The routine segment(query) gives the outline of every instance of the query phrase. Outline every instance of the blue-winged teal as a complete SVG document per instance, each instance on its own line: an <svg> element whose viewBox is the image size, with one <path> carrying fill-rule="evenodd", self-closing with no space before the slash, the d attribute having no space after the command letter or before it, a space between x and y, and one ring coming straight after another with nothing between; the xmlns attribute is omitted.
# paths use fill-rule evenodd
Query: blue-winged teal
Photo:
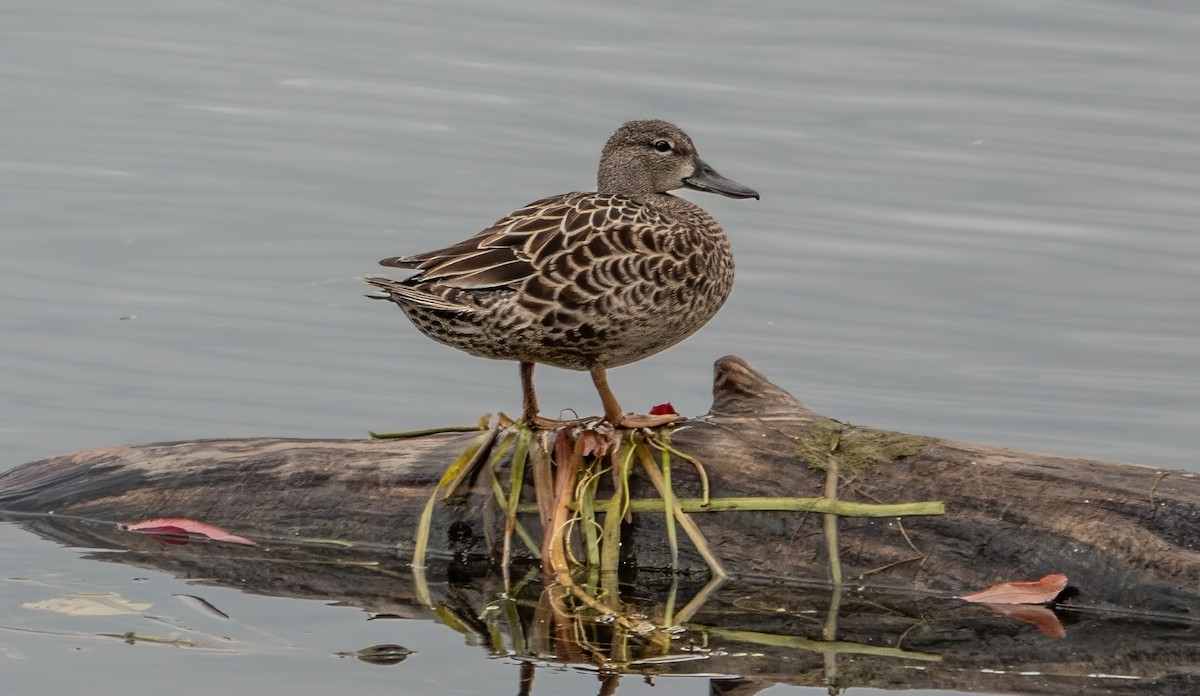
<svg viewBox="0 0 1200 696"><path fill-rule="evenodd" d="M700 206L666 192L684 187L739 198L759 198L758 193L721 176L699 158L691 138L675 125L658 119L626 122L610 137L601 155L596 193L569 193L541 199L513 213L469 239L438 251L384 259L380 265L417 270L405 281L368 277L366 281L383 292L370 297L394 301L422 333L437 341L480 357L520 361L524 420L542 425L532 379L536 362L590 373L601 398L606 421L625 427L647 426L671 419L625 415L607 384L606 369L640 360L680 342L706 324L726 301L733 283L734 265L730 246L720 224Z"/></svg>

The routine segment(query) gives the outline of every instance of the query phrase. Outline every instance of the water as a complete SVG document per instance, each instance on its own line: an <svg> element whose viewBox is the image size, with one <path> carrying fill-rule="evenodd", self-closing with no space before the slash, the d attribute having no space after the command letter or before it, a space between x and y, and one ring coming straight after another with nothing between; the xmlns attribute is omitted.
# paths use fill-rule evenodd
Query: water
<svg viewBox="0 0 1200 696"><path fill-rule="evenodd" d="M520 409L516 366L473 359L426 340L391 306L359 298L376 259L456 242L524 203L547 194L591 188L600 145L617 124L629 118L661 117L682 124L717 170L763 193L761 203L687 194L721 219L734 243L739 276L730 304L705 330L665 354L611 373L612 388L630 410L670 400L685 415L707 410L712 360L736 352L821 413L857 423L1012 447L1198 471L1195 431L1200 418L1200 119L1200 15L1190 3L1079 2L939 3L610 3L596 7L531 3L195 2L12 2L0 32L5 101L0 116L0 431L7 451L0 468L72 450L126 442L261 435L359 437L366 431L474 422L483 412ZM587 377L543 368L537 381L544 411L599 412ZM24 558L39 566L55 555L39 544Z"/></svg>
<svg viewBox="0 0 1200 696"><path fill-rule="evenodd" d="M430 631L427 622L372 620L360 609L302 600L245 595L236 590L190 585L160 573L114 564L79 560L76 556L29 543L29 535L10 524L0 524L0 546L8 562L22 565L23 573L0 572L0 595L6 599L0 613L0 664L5 664L6 688L12 693L47 695L88 693L92 696L118 696L134 692L207 696L216 692L239 694L283 692L318 696L341 684L365 693L466 694L517 693L519 669L508 659L485 659L483 650L448 629ZM658 688L645 685L637 675L623 681L620 694L702 694L708 680L699 678L658 679ZM541 669L537 675L538 693L565 693L596 684L596 676L565 669ZM399 644L417 651L396 666L378 666L340 655L378 644ZM53 601L98 599L111 607L131 602L135 610L109 615L65 614ZM227 616L221 617L187 596L200 597ZM151 639L128 643L120 637L131 631ZM155 638L189 641L190 645L154 643Z"/></svg>

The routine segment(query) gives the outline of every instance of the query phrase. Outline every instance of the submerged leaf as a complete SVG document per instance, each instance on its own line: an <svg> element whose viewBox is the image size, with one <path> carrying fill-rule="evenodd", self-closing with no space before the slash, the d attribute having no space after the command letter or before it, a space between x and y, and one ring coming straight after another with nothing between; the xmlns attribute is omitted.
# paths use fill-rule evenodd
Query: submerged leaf
<svg viewBox="0 0 1200 696"><path fill-rule="evenodd" d="M170 636L160 636L141 634L132 631L120 634L112 633L101 633L97 635L108 637L118 638L130 645L134 645L140 642L167 645L175 647L222 651L228 650L223 646L203 643L188 639Z"/></svg>
<svg viewBox="0 0 1200 696"><path fill-rule="evenodd" d="M958 597L969 602L993 604L1045 604L1053 601L1067 586L1068 578L1063 574L1049 574L1037 581L1029 582L1009 582L999 583L979 592Z"/></svg>
<svg viewBox="0 0 1200 696"><path fill-rule="evenodd" d="M133 602L116 593L77 593L71 596L21 604L23 608L49 611L72 616L110 616L134 614L140 614L151 607L150 603Z"/></svg>
<svg viewBox="0 0 1200 696"><path fill-rule="evenodd" d="M223 620L230 620L229 615L219 609L209 601L201 597L187 594L176 593L173 596L177 597L180 601L210 616Z"/></svg>
<svg viewBox="0 0 1200 696"><path fill-rule="evenodd" d="M339 653L339 656L352 656L364 662L377 665L391 665L399 663L408 657L413 652L402 646L393 644L381 644L361 649L352 653Z"/></svg>

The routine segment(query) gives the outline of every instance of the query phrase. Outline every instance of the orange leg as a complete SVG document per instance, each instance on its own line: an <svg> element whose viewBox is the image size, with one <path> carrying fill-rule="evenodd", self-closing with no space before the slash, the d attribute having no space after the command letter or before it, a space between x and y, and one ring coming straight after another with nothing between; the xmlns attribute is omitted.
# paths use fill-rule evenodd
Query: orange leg
<svg viewBox="0 0 1200 696"><path fill-rule="evenodd" d="M614 426L624 428L634 428L655 427L682 420L681 416L673 415L654 416L631 414L623 414L620 405L608 384L605 366L596 365L589 370L604 408L604 419ZM523 401L522 421L538 428L551 429L568 425L577 425L585 423L588 419L576 420L551 420L540 417L536 394L533 383L533 374L535 363L522 361L520 367Z"/></svg>
<svg viewBox="0 0 1200 696"><path fill-rule="evenodd" d="M581 424L585 422L584 420L556 420L546 419L539 416L539 408L533 382L533 374L535 363L523 361L520 364L520 370L523 398L523 408L521 420L533 427L544 429L554 429L563 426Z"/></svg>
<svg viewBox="0 0 1200 696"><path fill-rule="evenodd" d="M535 363L523 361L520 364L520 371L523 399L523 411L522 420L528 423L533 423L538 417L539 408L533 382L533 374Z"/></svg>
<svg viewBox="0 0 1200 696"><path fill-rule="evenodd" d="M605 420L615 425L621 420L622 410L615 396L612 392L607 381L606 368L601 365L596 365L590 368L590 373L603 405Z"/></svg>
<svg viewBox="0 0 1200 696"><path fill-rule="evenodd" d="M604 419L614 426L622 428L632 428L655 427L682 420L680 416L672 414L655 416L631 414L625 415L610 388L607 381L606 368L600 365L591 367L590 372L595 386L600 396L604 409Z"/></svg>

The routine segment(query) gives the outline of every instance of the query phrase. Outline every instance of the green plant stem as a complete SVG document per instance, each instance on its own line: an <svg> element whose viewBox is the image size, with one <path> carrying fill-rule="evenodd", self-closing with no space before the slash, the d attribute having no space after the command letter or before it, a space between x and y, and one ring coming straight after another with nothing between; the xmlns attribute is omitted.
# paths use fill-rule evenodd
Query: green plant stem
<svg viewBox="0 0 1200 696"><path fill-rule="evenodd" d="M945 514L944 504L939 501L920 502L897 504L881 504L859 503L838 500L830 501L824 498L772 497L731 497L727 498L712 498L707 503L701 498L675 498L674 502L686 513L743 511L747 512L804 511L834 514L847 517L893 517L939 515ZM664 507L663 499L630 499L627 510L638 513L662 512ZM518 507L518 513L533 513L539 511L536 505L524 504ZM597 502L597 512L606 512L608 503Z"/></svg>
<svg viewBox="0 0 1200 696"><path fill-rule="evenodd" d="M515 520L514 516L513 530L526 546L534 558L540 560L541 556L541 550L520 522ZM507 516L508 513L507 504L505 500L505 492L497 479L493 476L492 485L494 498ZM506 564L511 551L510 540L506 540L505 552Z"/></svg>
<svg viewBox="0 0 1200 696"><path fill-rule="evenodd" d="M499 431L499 425L491 428L476 438L472 442L456 459L444 473L429 499L418 522L412 565L416 568L424 568L433 511L440 490L444 487L450 486L450 490L465 476L464 472L471 470L482 460L495 441Z"/></svg>
<svg viewBox="0 0 1200 696"><path fill-rule="evenodd" d="M369 436L374 439L399 439L419 437L429 435L447 433L470 432L477 432L483 429L477 426L449 426L445 427L440 427L409 431L389 432L380 433L369 431Z"/></svg>
<svg viewBox="0 0 1200 696"><path fill-rule="evenodd" d="M939 662L943 659L940 654L911 651L891 647L867 645L858 643L839 641L819 641L796 636L786 636L750 631L735 630L701 625L684 624L685 628L692 630L701 630L712 636L724 638L734 642L746 642L775 647L806 650L821 653L856 654L908 659L929 662Z"/></svg>
<svg viewBox="0 0 1200 696"><path fill-rule="evenodd" d="M580 518L581 531L583 535L586 552L586 564L590 572L598 573L601 561L601 547L598 531L600 527L596 519L595 504L595 497L601 472L593 470L599 466L599 462L592 462L592 469L581 480L576 489ZM594 586L597 582L598 578L589 577L589 584Z"/></svg>
<svg viewBox="0 0 1200 696"><path fill-rule="evenodd" d="M828 554L831 582L835 589L840 588L842 583L842 569L840 560L839 523L838 514L830 512L824 514L824 528ZM826 471L825 494L824 498L831 503L837 503L838 464L836 458L831 455L828 460L828 465ZM833 635L827 635L825 640L833 640Z"/></svg>
<svg viewBox="0 0 1200 696"><path fill-rule="evenodd" d="M510 485L507 502L505 506L505 525L502 556L502 570L506 591L509 587L509 564L511 556L511 547L512 537L517 525L516 519L517 513L517 508L524 483L524 474L533 434L532 429L524 425L519 425L516 437L517 442L511 465L510 476Z"/></svg>
<svg viewBox="0 0 1200 696"><path fill-rule="evenodd" d="M614 487L613 495L608 503L596 503L597 510L604 509L605 515L601 561L602 584L612 584L601 589L616 593L615 580L620 561L621 526L629 501L628 491L626 487L636 446L631 438L628 443L623 444L613 455Z"/></svg>
<svg viewBox="0 0 1200 696"><path fill-rule="evenodd" d="M668 449L663 448L661 458L661 470L664 483L662 494L664 503L665 521L668 543L671 556L671 567L673 571L678 571L679 557L677 533L675 515L674 494L671 482L670 455Z"/></svg>
<svg viewBox="0 0 1200 696"><path fill-rule="evenodd" d="M692 464L701 483L701 498L707 503L710 497L710 488L706 470L701 462L691 456L679 451L670 445L669 434L669 429L660 432L657 437L648 438L646 442L663 451L665 457L668 454L676 456Z"/></svg>
<svg viewBox="0 0 1200 696"><path fill-rule="evenodd" d="M676 519L708 566L712 576L722 578L729 577L720 561L710 550L706 539L695 523L679 505L678 499L672 500ZM660 473L655 466L645 446L637 448L639 457L648 476L659 493L664 499L663 503L665 508L666 498L670 497Z"/></svg>

